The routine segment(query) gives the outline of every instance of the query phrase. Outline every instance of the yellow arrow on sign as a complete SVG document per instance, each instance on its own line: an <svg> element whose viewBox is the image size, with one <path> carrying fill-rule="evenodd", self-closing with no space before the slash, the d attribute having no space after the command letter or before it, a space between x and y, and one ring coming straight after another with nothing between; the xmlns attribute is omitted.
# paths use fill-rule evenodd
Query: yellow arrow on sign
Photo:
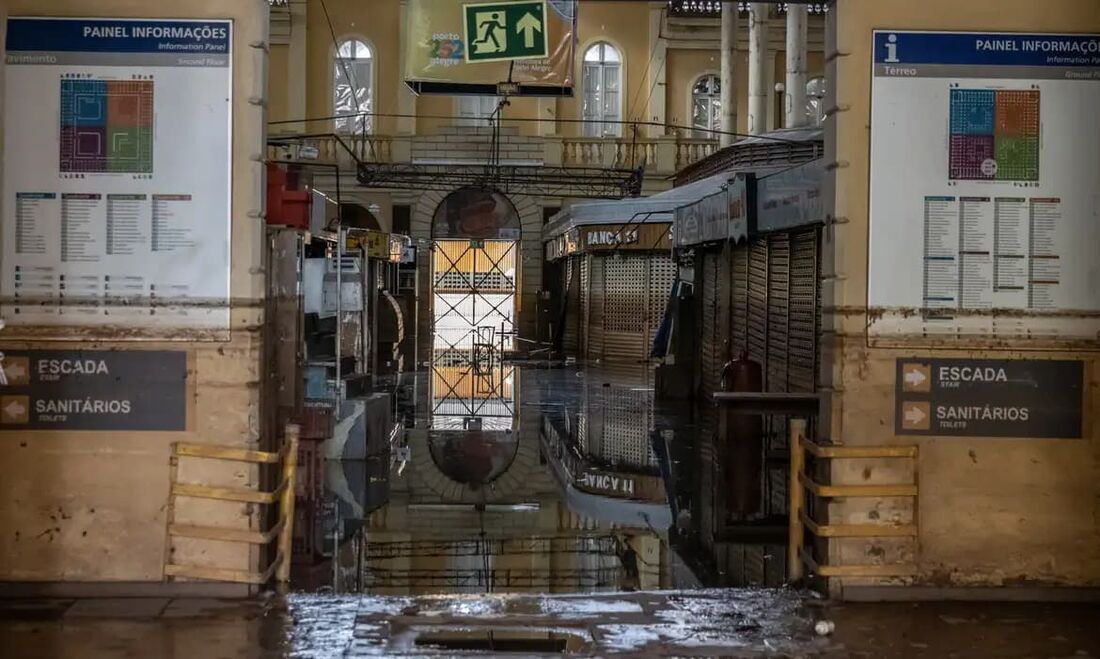
<svg viewBox="0 0 1100 659"><path fill-rule="evenodd" d="M535 44L535 32L541 33L543 30L541 22L536 16L531 13L526 13L518 22L516 26L517 33L522 33L524 37L525 48L533 48Z"/></svg>

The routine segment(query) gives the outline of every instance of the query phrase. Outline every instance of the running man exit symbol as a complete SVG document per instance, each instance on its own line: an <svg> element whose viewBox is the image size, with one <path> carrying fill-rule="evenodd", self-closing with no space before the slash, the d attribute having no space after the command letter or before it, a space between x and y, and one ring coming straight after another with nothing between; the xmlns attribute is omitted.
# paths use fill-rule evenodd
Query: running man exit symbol
<svg viewBox="0 0 1100 659"><path fill-rule="evenodd" d="M491 55L507 50L507 36L505 18L505 11L491 11L489 12L476 12L474 17L478 36L471 44L473 53Z"/></svg>
<svg viewBox="0 0 1100 659"><path fill-rule="evenodd" d="M467 61L472 63L494 61L545 58L548 53L547 43L546 10L544 0L530 0L528 1L467 4L463 6L466 48L465 52Z"/></svg>

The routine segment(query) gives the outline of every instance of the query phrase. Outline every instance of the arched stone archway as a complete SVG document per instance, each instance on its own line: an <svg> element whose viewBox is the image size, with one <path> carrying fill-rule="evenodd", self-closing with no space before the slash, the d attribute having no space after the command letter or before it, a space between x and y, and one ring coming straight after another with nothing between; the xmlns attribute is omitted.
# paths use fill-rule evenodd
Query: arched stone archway
<svg viewBox="0 0 1100 659"><path fill-rule="evenodd" d="M504 195L514 208L519 220L519 240L517 256L519 275L516 304L516 327L523 338L534 338L537 321L537 292L541 288L542 274L542 246L541 242L542 220L541 209L529 195ZM433 190L422 193L413 206L410 221L410 233L418 248L417 264L419 295L418 306L417 339L420 367L431 358L432 348L431 325L431 250L433 235L433 220L439 207L447 197L461 189L456 187L450 190Z"/></svg>

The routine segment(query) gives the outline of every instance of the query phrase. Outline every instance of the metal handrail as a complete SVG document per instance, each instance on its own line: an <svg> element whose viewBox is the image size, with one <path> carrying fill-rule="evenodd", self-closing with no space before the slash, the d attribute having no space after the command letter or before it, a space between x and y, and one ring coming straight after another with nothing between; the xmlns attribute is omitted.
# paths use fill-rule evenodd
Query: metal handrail
<svg viewBox="0 0 1100 659"><path fill-rule="evenodd" d="M190 442L176 442L172 444L170 479L171 483L167 521L166 557L170 556L171 537L177 537L267 546L274 542L277 546L275 559L261 572L255 572L205 566L174 564L165 558L164 577L181 577L264 585L274 576L279 583L288 583L290 576L291 555L300 428L295 424L287 424L284 442L278 451L272 452ZM176 524L174 518L175 498L179 496L280 506L278 517L272 527L265 531L257 531L188 524ZM241 462L260 465L280 465L281 478L279 484L270 492L251 489L176 482L179 458L192 458Z"/></svg>
<svg viewBox="0 0 1100 659"><path fill-rule="evenodd" d="M817 538L870 537L896 538L918 536L918 517L915 508L919 492L916 476L912 483L864 485L827 485L819 483L805 472L806 454L822 459L918 459L920 450L914 445L848 446L833 445L824 446L810 440L806 437L807 423L806 419L791 419L789 424L790 466L790 483L788 572L792 581L800 579L806 566L813 573L823 577L887 577L910 576L917 570L910 564L886 565L821 565L804 546L806 531ZM806 494L820 498L847 497L859 498L890 497L911 497L915 503L912 523L821 524L812 519L806 511Z"/></svg>

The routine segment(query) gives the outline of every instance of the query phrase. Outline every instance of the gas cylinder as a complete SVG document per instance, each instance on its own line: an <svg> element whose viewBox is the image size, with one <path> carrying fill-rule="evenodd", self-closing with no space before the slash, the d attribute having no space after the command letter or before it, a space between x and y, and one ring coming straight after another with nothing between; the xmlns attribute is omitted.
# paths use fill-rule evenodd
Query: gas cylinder
<svg viewBox="0 0 1100 659"><path fill-rule="evenodd" d="M727 499L726 503L727 519L733 522L749 520L761 516L761 503L764 472L763 449L763 417L756 414L729 414L723 439L724 470ZM759 392L763 390L763 377L761 364L750 359L746 351L742 350L736 359L730 358L722 368L721 389L727 392Z"/></svg>

